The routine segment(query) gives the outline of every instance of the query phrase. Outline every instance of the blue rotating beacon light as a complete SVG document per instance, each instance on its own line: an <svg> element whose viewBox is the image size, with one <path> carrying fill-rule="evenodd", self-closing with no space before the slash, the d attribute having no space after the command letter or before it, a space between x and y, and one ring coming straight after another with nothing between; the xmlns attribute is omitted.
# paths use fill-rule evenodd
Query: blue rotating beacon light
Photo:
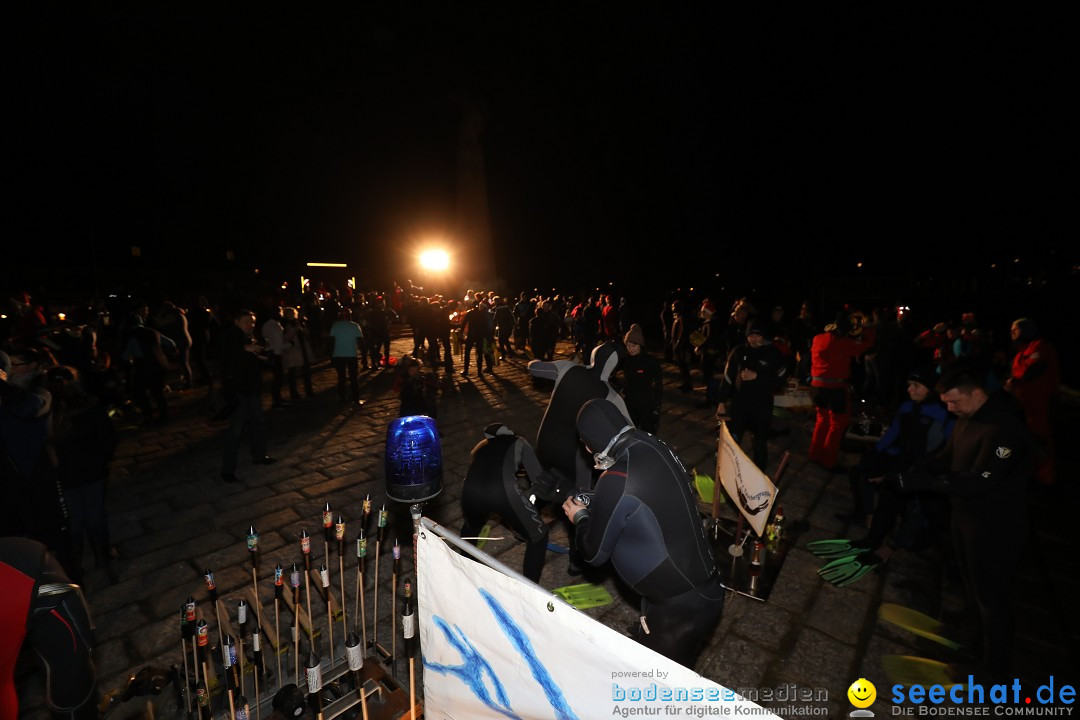
<svg viewBox="0 0 1080 720"><path fill-rule="evenodd" d="M385 458L386 495L391 500L412 505L418 505L434 498L442 491L442 463L441 448L436 420L423 414L394 419L388 426L386 439Z"/></svg>

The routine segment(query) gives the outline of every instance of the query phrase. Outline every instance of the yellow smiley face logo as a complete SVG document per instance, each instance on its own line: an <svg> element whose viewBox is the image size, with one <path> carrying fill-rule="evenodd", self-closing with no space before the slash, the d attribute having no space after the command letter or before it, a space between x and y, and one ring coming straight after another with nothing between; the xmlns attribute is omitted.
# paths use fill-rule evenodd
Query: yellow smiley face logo
<svg viewBox="0 0 1080 720"><path fill-rule="evenodd" d="M876 688L872 683L864 678L860 678L849 687L847 694L850 702L854 707L862 709L866 708L873 704L876 698Z"/></svg>

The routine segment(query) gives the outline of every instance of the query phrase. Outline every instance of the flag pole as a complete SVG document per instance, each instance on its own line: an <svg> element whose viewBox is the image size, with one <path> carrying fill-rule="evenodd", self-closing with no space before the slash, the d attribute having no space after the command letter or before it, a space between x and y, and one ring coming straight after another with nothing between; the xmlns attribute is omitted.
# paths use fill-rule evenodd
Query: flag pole
<svg viewBox="0 0 1080 720"><path fill-rule="evenodd" d="M711 519L714 529L714 539L718 538L719 516L721 501L722 484L720 480L721 456L723 441L723 434L724 422L722 419L718 421L717 451L716 455L714 492L712 502Z"/></svg>

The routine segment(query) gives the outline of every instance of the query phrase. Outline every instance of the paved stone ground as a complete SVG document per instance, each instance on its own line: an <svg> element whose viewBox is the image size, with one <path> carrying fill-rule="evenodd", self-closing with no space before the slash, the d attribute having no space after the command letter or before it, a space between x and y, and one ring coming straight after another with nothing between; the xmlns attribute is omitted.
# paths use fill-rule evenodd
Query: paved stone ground
<svg viewBox="0 0 1080 720"><path fill-rule="evenodd" d="M116 583L89 566L85 589L97 623L96 659L103 692L121 686L129 674L147 665L166 667L181 663L177 609L190 594L199 602L201 615L211 612L201 572L212 568L221 595L233 609L239 593L251 585L245 539L249 523L257 526L261 541L264 599L270 596L268 573L278 561L285 567L299 558L298 537L302 528L311 533L316 564L323 558L321 512L326 502L346 519L348 537L355 537L363 497L370 492L376 509L384 501L383 448L386 427L398 411L389 371L361 375L363 409L344 408L336 399L333 371L323 364L315 372L316 396L267 414L271 454L280 462L264 468L240 464L241 485L223 485L218 478L223 425L205 421L205 399L198 391L171 395L175 419L168 426L150 429L126 428L114 466L108 502L113 539L119 551ZM774 426L790 431L769 441L773 466L786 449L793 455L780 485L788 521L801 530L767 603L731 595L722 618L695 670L729 688L804 688L827 693L828 717L841 717L851 710L845 691L856 678L866 677L877 685L880 698L871 710L889 716L883 655L911 655L956 661L946 650L877 620L880 603L896 602L939 616L962 609L954 587L945 587L932 553L898 552L883 570L846 589L835 588L815 574L822 562L804 548L809 540L859 534L834 517L850 508L847 477L831 476L805 461L811 417L795 414L777 420ZM1031 537L1015 601L1018 623L1015 671L1023 680L1040 685L1049 675L1076 680L1080 631L1075 610L1080 593L1076 569L1076 449L1062 444L1064 489L1033 497L1033 507L1048 519ZM534 439L551 387L532 383L520 358L501 363L493 376L451 379L438 400L446 489L424 512L451 529L460 527L459 493L470 451L488 423L499 419L529 439ZM694 407L701 394L681 395L674 367L666 366L664 415L659 435L677 450L688 466L710 472L715 463L715 424L710 410ZM637 619L635 603L610 576L600 576L616 603L587 612L620 632ZM486 550L513 568L520 568L523 546L496 526ZM47 717L41 702L41 676L26 672L19 679L24 717ZM566 556L550 553L540 584L549 589L581 581L566 574ZM382 566L383 608L389 606L389 554ZM408 516L391 519L408 547ZM565 524L556 521L551 540L565 544ZM118 718L135 716L135 702L113 714ZM380 639L390 639L388 616L380 627ZM401 338L392 347L398 356L409 348ZM333 586L338 587L336 556L332 565ZM353 582L347 582L351 613Z"/></svg>

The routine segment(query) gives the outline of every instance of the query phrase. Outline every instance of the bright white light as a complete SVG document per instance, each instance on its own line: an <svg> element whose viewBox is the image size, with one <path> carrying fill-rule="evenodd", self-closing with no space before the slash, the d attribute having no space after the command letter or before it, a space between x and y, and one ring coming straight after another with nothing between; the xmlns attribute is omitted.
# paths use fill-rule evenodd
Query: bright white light
<svg viewBox="0 0 1080 720"><path fill-rule="evenodd" d="M445 251L434 249L422 252L419 259L421 266L425 269L435 271L442 271L447 269L449 265L449 256Z"/></svg>

